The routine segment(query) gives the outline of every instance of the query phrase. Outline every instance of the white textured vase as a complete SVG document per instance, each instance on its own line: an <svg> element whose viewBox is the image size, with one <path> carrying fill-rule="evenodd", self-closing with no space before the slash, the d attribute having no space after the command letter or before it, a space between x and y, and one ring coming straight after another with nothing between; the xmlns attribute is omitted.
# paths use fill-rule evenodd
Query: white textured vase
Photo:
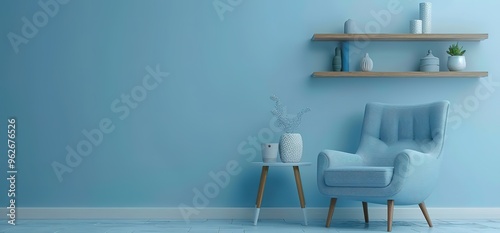
<svg viewBox="0 0 500 233"><path fill-rule="evenodd" d="M449 71L461 71L465 69L466 67L466 61L465 56L449 56L448 58L448 62L447 64Z"/></svg>
<svg viewBox="0 0 500 233"><path fill-rule="evenodd" d="M410 33L413 34L422 34L422 20L411 20L410 23Z"/></svg>
<svg viewBox="0 0 500 233"><path fill-rule="evenodd" d="M420 20L422 20L422 31L424 34L431 33L432 31L432 3L428 2L422 2L424 3L420 3L420 13Z"/></svg>
<svg viewBox="0 0 500 233"><path fill-rule="evenodd" d="M303 148L302 138L300 134L296 133L285 133L280 137L279 148L280 158L282 162L287 163L296 163L301 161L302 154Z"/></svg>
<svg viewBox="0 0 500 233"><path fill-rule="evenodd" d="M370 58L368 53L367 52L363 58L362 58L360 66L362 71L367 72L371 71L373 68L373 62L371 58Z"/></svg>

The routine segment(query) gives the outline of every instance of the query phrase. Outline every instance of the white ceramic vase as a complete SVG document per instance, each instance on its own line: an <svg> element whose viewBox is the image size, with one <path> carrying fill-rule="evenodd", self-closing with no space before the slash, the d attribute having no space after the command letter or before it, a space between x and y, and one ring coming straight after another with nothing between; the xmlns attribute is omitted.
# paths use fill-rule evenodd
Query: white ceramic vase
<svg viewBox="0 0 500 233"><path fill-rule="evenodd" d="M344 24L344 33L347 34L357 34L361 33L358 28L356 24L356 21L352 20L353 19L348 19Z"/></svg>
<svg viewBox="0 0 500 233"><path fill-rule="evenodd" d="M410 33L413 34L422 34L422 20L411 20L410 23Z"/></svg>
<svg viewBox="0 0 500 233"><path fill-rule="evenodd" d="M296 163L301 161L302 154L303 148L302 138L300 134L296 133L284 133L281 137L280 139L279 148L280 157L282 162L287 163Z"/></svg>
<svg viewBox="0 0 500 233"><path fill-rule="evenodd" d="M278 143L263 143L261 144L262 154L262 159L264 163L278 162L277 161L277 160L279 145Z"/></svg>
<svg viewBox="0 0 500 233"><path fill-rule="evenodd" d="M449 71L461 71L465 69L466 67L466 61L465 56L449 56L448 58L448 62L447 64Z"/></svg>
<svg viewBox="0 0 500 233"><path fill-rule="evenodd" d="M419 4L420 10L419 12L420 16L420 20L422 20L422 32L425 34L427 34L432 32L432 3L428 2L424 2Z"/></svg>
<svg viewBox="0 0 500 233"><path fill-rule="evenodd" d="M368 72L372 70L373 68L373 62L371 58L370 58L368 53L367 52L361 61L361 70L365 72Z"/></svg>

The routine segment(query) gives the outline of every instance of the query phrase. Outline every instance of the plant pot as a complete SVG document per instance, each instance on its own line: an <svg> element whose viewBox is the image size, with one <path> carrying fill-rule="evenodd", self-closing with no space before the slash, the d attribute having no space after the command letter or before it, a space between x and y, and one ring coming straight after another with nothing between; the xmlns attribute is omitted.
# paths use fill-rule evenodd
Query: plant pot
<svg viewBox="0 0 500 233"><path fill-rule="evenodd" d="M287 163L296 163L301 161L303 147L302 138L300 134L296 133L284 133L281 137L280 139L279 148L280 157L282 162Z"/></svg>
<svg viewBox="0 0 500 233"><path fill-rule="evenodd" d="M449 71L461 71L465 69L466 67L466 61L465 56L449 56L448 59L448 67Z"/></svg>
<svg viewBox="0 0 500 233"><path fill-rule="evenodd" d="M264 163L268 163L277 162L278 151L279 147L278 143L263 143L261 144L262 154L262 159Z"/></svg>

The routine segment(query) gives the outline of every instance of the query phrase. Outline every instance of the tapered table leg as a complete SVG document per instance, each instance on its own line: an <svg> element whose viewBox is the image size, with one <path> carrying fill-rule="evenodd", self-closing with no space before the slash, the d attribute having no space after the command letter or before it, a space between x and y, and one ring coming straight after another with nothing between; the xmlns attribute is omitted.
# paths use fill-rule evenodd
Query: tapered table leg
<svg viewBox="0 0 500 233"><path fill-rule="evenodd" d="M300 174L299 167L297 166L293 166L294 173L299 197L300 202L302 210L303 210L304 222L305 225L308 225L306 209L305 208L305 201L302 184Z"/></svg>
<svg viewBox="0 0 500 233"><path fill-rule="evenodd" d="M262 202L263 195L266 181L269 168L269 166L263 166L262 169L260 181L259 188L256 201L256 209L254 219L254 225L257 225L257 223L260 213L260 209Z"/></svg>

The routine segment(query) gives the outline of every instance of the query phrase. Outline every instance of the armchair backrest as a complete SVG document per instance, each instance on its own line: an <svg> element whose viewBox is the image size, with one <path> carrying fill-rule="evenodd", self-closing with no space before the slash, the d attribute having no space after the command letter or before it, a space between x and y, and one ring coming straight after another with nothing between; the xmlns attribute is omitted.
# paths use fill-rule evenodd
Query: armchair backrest
<svg viewBox="0 0 500 233"><path fill-rule="evenodd" d="M449 105L449 101L440 101L428 104L407 106L397 105L393 105L378 103L369 103L366 105L360 144L357 153L365 158L364 160L367 165L378 166L392 166L395 158L402 150L407 149L415 150L424 153L429 153L437 158L440 156L444 140Z"/></svg>

